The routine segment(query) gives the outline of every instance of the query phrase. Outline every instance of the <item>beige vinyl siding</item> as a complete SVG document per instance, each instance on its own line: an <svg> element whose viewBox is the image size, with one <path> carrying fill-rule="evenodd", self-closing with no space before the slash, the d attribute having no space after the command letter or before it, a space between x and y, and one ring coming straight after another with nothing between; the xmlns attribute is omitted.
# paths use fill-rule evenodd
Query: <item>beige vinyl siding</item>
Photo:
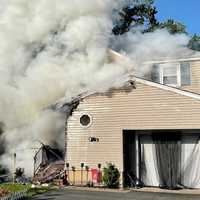
<svg viewBox="0 0 200 200"><path fill-rule="evenodd" d="M134 89L130 92L114 92L111 96L97 95L99 96L93 95L83 100L68 121L67 130L67 138L66 161L77 168L80 168L80 163L83 162L92 167L97 167L98 162L103 165L107 162L113 162L123 172L123 142L122 133L124 129L138 130L167 129L200 129L200 101L171 91L167 91L153 86L150 86L136 82L136 89ZM84 128L80 125L79 121L81 114L89 114L92 118L92 123L90 127ZM90 136L99 138L99 142L90 143L88 139Z"/></svg>
<svg viewBox="0 0 200 200"><path fill-rule="evenodd" d="M192 61L190 62L191 70L191 85L189 86L183 86L182 89L190 91L196 93L200 94L200 61Z"/></svg>

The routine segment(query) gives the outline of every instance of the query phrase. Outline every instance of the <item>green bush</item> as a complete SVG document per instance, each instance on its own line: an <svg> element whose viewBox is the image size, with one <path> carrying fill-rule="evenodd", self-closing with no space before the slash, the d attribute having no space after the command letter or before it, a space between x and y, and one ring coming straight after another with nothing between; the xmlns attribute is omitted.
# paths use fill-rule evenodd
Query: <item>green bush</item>
<svg viewBox="0 0 200 200"><path fill-rule="evenodd" d="M105 168L104 166L103 173L103 181L105 185L109 188L118 188L119 186L119 181L120 175L119 171L115 166L114 164L110 163L109 162Z"/></svg>

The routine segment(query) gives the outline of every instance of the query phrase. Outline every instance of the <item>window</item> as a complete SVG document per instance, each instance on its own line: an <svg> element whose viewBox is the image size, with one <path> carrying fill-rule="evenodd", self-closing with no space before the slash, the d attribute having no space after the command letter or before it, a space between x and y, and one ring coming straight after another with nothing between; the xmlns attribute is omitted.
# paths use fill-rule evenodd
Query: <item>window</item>
<svg viewBox="0 0 200 200"><path fill-rule="evenodd" d="M188 62L183 62L179 65L181 65L181 84L182 86L186 85L190 85L191 83L191 74L190 63Z"/></svg>
<svg viewBox="0 0 200 200"><path fill-rule="evenodd" d="M162 72L163 73L162 76L162 80L161 80L163 84L167 85L171 85L174 86L178 85L178 71L177 66L171 66L165 65L167 66L161 66L163 67Z"/></svg>
<svg viewBox="0 0 200 200"><path fill-rule="evenodd" d="M89 115L85 114L81 116L80 119L80 124L85 127L88 127L90 125L91 121L91 117Z"/></svg>
<svg viewBox="0 0 200 200"><path fill-rule="evenodd" d="M180 63L168 63L153 65L151 79L152 77L152 81L163 84L175 87L180 87L184 85L189 85L191 84L190 69L190 63L188 62L182 62Z"/></svg>

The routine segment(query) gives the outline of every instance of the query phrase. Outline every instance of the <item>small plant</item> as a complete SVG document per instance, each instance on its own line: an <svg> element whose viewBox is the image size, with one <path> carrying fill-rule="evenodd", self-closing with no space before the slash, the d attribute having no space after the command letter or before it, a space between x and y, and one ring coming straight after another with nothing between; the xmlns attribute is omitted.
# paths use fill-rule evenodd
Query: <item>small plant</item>
<svg viewBox="0 0 200 200"><path fill-rule="evenodd" d="M16 178L21 177L24 175L24 169L22 168L16 168L15 174Z"/></svg>
<svg viewBox="0 0 200 200"><path fill-rule="evenodd" d="M118 188L119 186L119 181L120 175L119 171L115 166L114 164L110 163L109 162L105 168L104 166L103 173L103 181L105 185L109 188Z"/></svg>

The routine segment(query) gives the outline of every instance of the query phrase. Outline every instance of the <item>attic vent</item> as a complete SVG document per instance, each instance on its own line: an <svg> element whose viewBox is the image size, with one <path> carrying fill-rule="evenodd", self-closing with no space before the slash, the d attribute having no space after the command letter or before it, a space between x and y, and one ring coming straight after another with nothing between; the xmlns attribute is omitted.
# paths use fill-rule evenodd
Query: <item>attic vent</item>
<svg viewBox="0 0 200 200"><path fill-rule="evenodd" d="M89 115L85 114L81 116L80 119L80 124L85 127L88 127L91 123L91 117Z"/></svg>

